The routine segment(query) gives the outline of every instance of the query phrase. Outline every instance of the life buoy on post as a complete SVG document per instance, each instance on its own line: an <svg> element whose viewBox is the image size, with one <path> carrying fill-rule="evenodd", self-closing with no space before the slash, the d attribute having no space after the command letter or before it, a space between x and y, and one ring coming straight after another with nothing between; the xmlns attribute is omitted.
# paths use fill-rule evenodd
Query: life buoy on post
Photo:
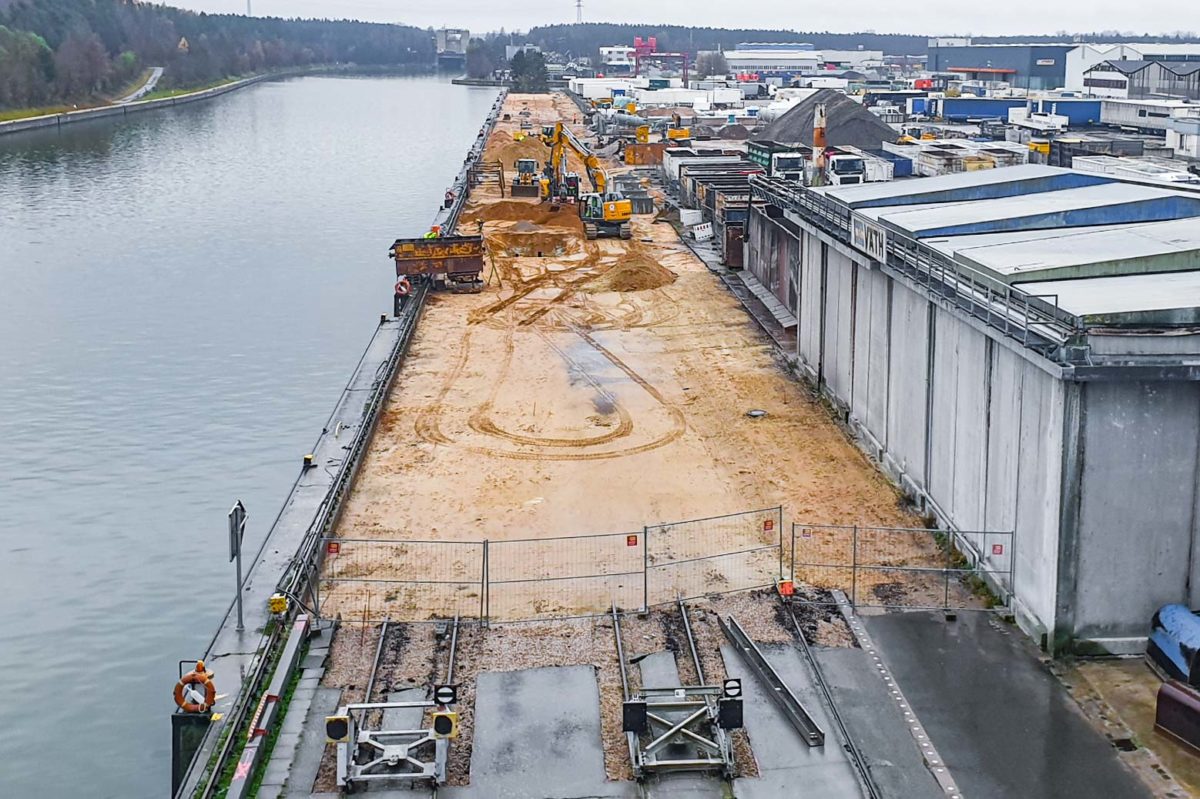
<svg viewBox="0 0 1200 799"><path fill-rule="evenodd" d="M395 294L398 296L407 296L412 292L412 287L407 277L401 277L395 285Z"/></svg>
<svg viewBox="0 0 1200 799"><path fill-rule="evenodd" d="M211 674L205 670L204 661L197 661L195 669L182 676L174 688L174 701L181 710L188 713L204 713L216 703L216 690L211 678ZM195 693L187 690L190 685L203 686L203 701L195 701Z"/></svg>

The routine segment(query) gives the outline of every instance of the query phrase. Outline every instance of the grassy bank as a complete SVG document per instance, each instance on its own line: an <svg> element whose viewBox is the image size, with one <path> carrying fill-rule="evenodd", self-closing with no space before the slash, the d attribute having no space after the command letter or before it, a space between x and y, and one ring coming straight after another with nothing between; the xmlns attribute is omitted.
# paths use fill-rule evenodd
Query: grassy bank
<svg viewBox="0 0 1200 799"><path fill-rule="evenodd" d="M203 85L183 88L160 90L153 91L143 96L139 101L146 100L156 100L170 98L207 90L230 84L243 79L243 77L227 77Z"/></svg>
<svg viewBox="0 0 1200 799"><path fill-rule="evenodd" d="M22 109L0 110L0 122L10 121L40 116L62 113L83 108L94 107L89 105L81 106L70 106L62 105L54 106Z"/></svg>

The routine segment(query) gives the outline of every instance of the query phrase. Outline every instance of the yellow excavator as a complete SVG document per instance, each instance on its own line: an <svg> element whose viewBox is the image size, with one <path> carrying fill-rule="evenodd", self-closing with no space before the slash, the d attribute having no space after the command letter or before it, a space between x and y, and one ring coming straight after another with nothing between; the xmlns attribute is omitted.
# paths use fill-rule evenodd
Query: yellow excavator
<svg viewBox="0 0 1200 799"><path fill-rule="evenodd" d="M554 124L552 133L548 136L551 153L546 165L545 178L542 182L542 200L576 200L587 238L591 240L605 235L631 239L632 202L611 188L609 179L598 156L590 151L562 122ZM567 169L567 150L574 152L583 162L593 191L589 193L579 193L579 176Z"/></svg>

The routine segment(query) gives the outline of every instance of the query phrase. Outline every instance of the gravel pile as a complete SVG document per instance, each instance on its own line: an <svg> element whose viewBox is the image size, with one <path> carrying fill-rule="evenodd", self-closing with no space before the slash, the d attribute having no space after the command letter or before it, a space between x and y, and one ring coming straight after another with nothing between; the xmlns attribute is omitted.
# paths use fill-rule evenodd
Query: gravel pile
<svg viewBox="0 0 1200 799"><path fill-rule="evenodd" d="M801 143L811 146L813 142L814 112L817 104L825 103L827 116L826 137L828 146L850 146L866 149L879 149L883 141L894 142L898 137L898 133L861 105L840 92L824 88L805 99L753 136L753 140L766 140L784 143Z"/></svg>

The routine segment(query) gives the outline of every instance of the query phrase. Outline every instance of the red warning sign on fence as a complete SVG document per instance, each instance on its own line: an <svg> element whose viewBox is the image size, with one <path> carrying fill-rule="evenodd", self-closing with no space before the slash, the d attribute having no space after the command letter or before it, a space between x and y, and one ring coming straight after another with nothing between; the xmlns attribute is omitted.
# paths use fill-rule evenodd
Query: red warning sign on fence
<svg viewBox="0 0 1200 799"><path fill-rule="evenodd" d="M768 533L774 529L774 519L766 519L763 523L763 530Z"/></svg>
<svg viewBox="0 0 1200 799"><path fill-rule="evenodd" d="M628 547L638 547L638 535L633 534L631 535L627 535L626 541Z"/></svg>
<svg viewBox="0 0 1200 799"><path fill-rule="evenodd" d="M335 555L339 554L340 550L340 542L331 541L327 542L326 549L327 555Z"/></svg>
<svg viewBox="0 0 1200 799"><path fill-rule="evenodd" d="M998 556L1003 555L1004 551L1004 544L992 544L992 556Z"/></svg>

